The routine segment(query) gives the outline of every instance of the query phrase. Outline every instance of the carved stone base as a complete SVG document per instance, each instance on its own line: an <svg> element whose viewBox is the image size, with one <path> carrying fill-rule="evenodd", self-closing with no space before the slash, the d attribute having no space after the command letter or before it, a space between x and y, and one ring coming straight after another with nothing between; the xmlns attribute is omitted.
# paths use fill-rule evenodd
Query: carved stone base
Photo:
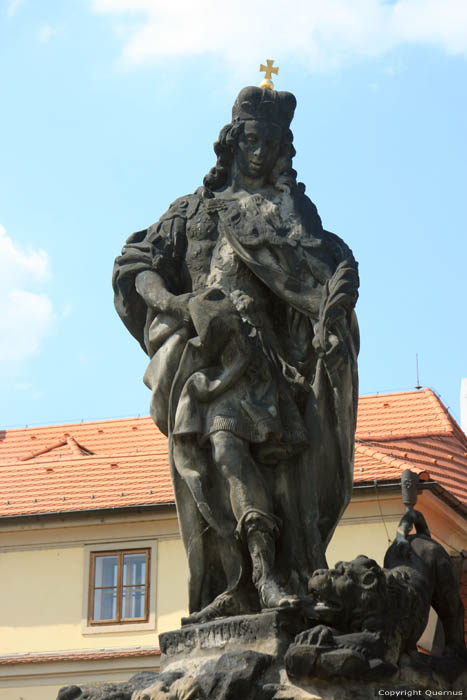
<svg viewBox="0 0 467 700"><path fill-rule="evenodd" d="M227 618L203 624L189 626L160 635L162 656L160 673L137 674L126 683L108 684L81 687L70 686L60 691L58 700L372 700L376 697L430 697L443 691L460 696L467 686L467 675L464 662L417 654L403 655L394 672L379 679L353 680L333 676L327 680L314 677L307 663L306 649L291 663L290 656L283 660L288 648L307 623L300 613L293 609L279 609L258 614ZM346 650L337 650L341 655Z"/></svg>
<svg viewBox="0 0 467 700"><path fill-rule="evenodd" d="M248 650L270 655L274 658L275 665L283 663L285 653L297 634L305 628L306 622L302 614L293 609L276 609L253 615L235 616L201 624L189 625L178 630L161 634L159 638L160 648L162 653L161 670L171 670L185 664L219 657L225 653Z"/></svg>

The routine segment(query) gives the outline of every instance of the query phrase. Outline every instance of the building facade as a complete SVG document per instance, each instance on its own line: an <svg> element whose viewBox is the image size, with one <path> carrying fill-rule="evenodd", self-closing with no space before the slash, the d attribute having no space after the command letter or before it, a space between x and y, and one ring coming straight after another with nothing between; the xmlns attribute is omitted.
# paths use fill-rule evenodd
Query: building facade
<svg viewBox="0 0 467 700"><path fill-rule="evenodd" d="M180 626L180 619L187 611L187 566L179 532L167 458L167 441L148 417L11 430L0 433L0 557L2 576L0 580L0 696L8 700L51 700L63 685L112 680L127 680L135 671L159 668L158 634ZM400 489L401 473L410 468L420 479L420 496L416 507L424 512L433 536L448 550L459 577L461 590L467 595L467 438L432 390L361 397L355 448L355 481L353 497L327 551L329 565L364 553L381 563L404 511ZM429 651L440 643L434 614L419 645Z"/></svg>

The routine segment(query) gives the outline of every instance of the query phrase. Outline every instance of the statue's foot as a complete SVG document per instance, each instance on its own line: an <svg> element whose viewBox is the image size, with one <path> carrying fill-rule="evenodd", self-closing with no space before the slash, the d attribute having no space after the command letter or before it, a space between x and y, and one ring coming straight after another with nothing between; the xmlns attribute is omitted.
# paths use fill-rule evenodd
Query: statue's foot
<svg viewBox="0 0 467 700"><path fill-rule="evenodd" d="M266 609L292 607L296 607L300 601L298 597L288 593L272 578L263 578L257 585L262 609Z"/></svg>
<svg viewBox="0 0 467 700"><path fill-rule="evenodd" d="M250 611L247 601L243 599L238 592L233 592L227 591L218 596L208 605L200 611L193 613L186 617L182 618L181 622L182 626L192 624L204 623L219 618L243 614L248 614Z"/></svg>

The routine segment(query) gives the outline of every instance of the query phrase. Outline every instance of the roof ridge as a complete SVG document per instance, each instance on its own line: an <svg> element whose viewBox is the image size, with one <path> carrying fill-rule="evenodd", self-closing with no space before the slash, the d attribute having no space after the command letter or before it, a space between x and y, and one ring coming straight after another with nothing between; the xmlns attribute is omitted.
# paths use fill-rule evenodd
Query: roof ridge
<svg viewBox="0 0 467 700"><path fill-rule="evenodd" d="M437 442L433 444L414 441L407 446L408 438L389 440L371 440L359 438L355 438L355 443L363 444L386 450L390 449L392 450L410 453L416 456L424 457L431 460L438 459L449 461L454 464L467 456L467 453L460 454L454 451L450 445L446 446L442 446ZM446 435L427 435L424 437L434 438L438 441L443 439ZM444 454L449 450L449 458ZM454 437L451 433L449 437ZM401 442L406 444L397 444Z"/></svg>
<svg viewBox="0 0 467 700"><path fill-rule="evenodd" d="M88 426L98 424L102 424L117 423L127 421L151 421L151 417L149 415L145 416L141 416L118 418L110 418L96 419L89 421L81 420L83 421L76 421L68 423L50 423L35 425L28 425L20 427L8 428L2 429L6 432L16 432L30 430L43 430L49 428L66 428L74 426Z"/></svg>
<svg viewBox="0 0 467 700"><path fill-rule="evenodd" d="M454 428L453 421L446 407L436 393L431 389L427 387L426 391L431 403L436 409L437 414L442 420L445 425L447 425L450 431L454 433Z"/></svg>
<svg viewBox="0 0 467 700"><path fill-rule="evenodd" d="M442 433L428 433L397 435L392 435L381 437L355 437L356 441L381 445L385 443L390 443L400 449L398 443L405 443L410 442L411 447L404 446L404 449L420 449L417 447L420 443L425 446L428 445L432 446L432 443L421 442L422 438L433 441L437 445L443 445L443 449L449 449L453 453L453 446L450 442L452 439L457 440L457 435L451 432L446 431ZM460 441L455 443L457 449L460 453L454 452L455 455L461 453L462 457L467 457L467 446Z"/></svg>
<svg viewBox="0 0 467 700"><path fill-rule="evenodd" d="M96 454L93 451L80 444L74 437L67 432L63 433L63 439L58 439L35 450L26 454L27 456L19 457L17 461L12 463L24 462L29 461L38 457L52 452L63 447L68 446L72 454L83 456L88 456Z"/></svg>
<svg viewBox="0 0 467 700"><path fill-rule="evenodd" d="M439 410L441 410L447 423L449 424L451 431L457 435L457 436L464 444L467 448L467 436L438 395L434 391L430 389L431 396L433 401L435 401L438 406Z"/></svg>
<svg viewBox="0 0 467 700"><path fill-rule="evenodd" d="M376 441L385 441L389 439L400 440L424 437L437 437L441 438L446 436L448 434L453 434L453 430L449 427L447 427L443 430L428 431L426 430L414 430L411 432L404 432L394 431L387 432L367 431L366 435L372 436L374 432L375 436L367 438L368 439L372 439ZM367 439L365 437L361 437L362 434L359 430L356 434L358 440Z"/></svg>
<svg viewBox="0 0 467 700"><path fill-rule="evenodd" d="M37 462L38 467L51 463L56 464L60 462L66 463L90 459L95 461L110 462L120 459L125 460L130 460L140 458L157 457L161 457L161 451L157 452L153 451L149 452L143 452L141 451L136 454L130 453L113 454L81 453L74 452L61 458L50 459ZM36 453L33 457L29 455L25 458L13 460L6 462L0 461L0 468L19 465L25 462L29 462L37 456L51 452L52 450L48 449L37 455ZM65 442L59 446L65 446Z"/></svg>
<svg viewBox="0 0 467 700"><path fill-rule="evenodd" d="M376 392L367 394L363 394L359 395L359 399L375 398L379 398L389 396L412 395L419 395L428 391L433 391L429 387L425 387L420 390L409 390L390 392Z"/></svg>
<svg viewBox="0 0 467 700"><path fill-rule="evenodd" d="M429 472L425 469L420 468L413 464L397 457L391 456L373 449L370 447L356 442L355 446L356 450L369 455L384 464L389 464L398 468L403 468L415 471L420 475L424 473L430 478Z"/></svg>
<svg viewBox="0 0 467 700"><path fill-rule="evenodd" d="M93 451L87 448L82 445L71 435L67 435L66 439L66 443L70 446L72 453L83 456L90 456L95 454Z"/></svg>
<svg viewBox="0 0 467 700"><path fill-rule="evenodd" d="M22 462L28 461L44 454L51 452L56 449L63 447L67 444L67 438L64 434L64 438L57 440L53 443L45 446L29 453L25 456L18 459Z"/></svg>

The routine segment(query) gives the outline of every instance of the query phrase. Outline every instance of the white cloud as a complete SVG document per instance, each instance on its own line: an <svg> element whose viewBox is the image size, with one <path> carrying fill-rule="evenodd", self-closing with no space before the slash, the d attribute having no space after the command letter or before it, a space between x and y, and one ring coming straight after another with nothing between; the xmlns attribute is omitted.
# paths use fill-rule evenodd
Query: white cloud
<svg viewBox="0 0 467 700"><path fill-rule="evenodd" d="M67 318L71 315L73 311L73 307L70 303L66 303L62 309L61 314L62 318Z"/></svg>
<svg viewBox="0 0 467 700"><path fill-rule="evenodd" d="M47 23L43 23L39 28L38 33L38 37L39 41L44 43L49 41L53 37L61 32L61 28L56 26L55 27Z"/></svg>
<svg viewBox="0 0 467 700"><path fill-rule="evenodd" d="M30 290L45 282L50 276L49 263L47 254L44 250L21 249L6 233L5 229L0 225L0 362L2 373L6 374L9 368L19 365L26 358L38 352L41 343L49 330L55 318L51 301L47 295L41 292Z"/></svg>
<svg viewBox="0 0 467 700"><path fill-rule="evenodd" d="M23 392L21 391L29 392L33 387L33 385L29 382L25 381L21 381L14 384L14 390Z"/></svg>
<svg viewBox="0 0 467 700"><path fill-rule="evenodd" d="M23 0L10 0L10 2L8 3L6 12L8 17L10 18L16 15L18 9L21 4L22 4Z"/></svg>
<svg viewBox="0 0 467 700"><path fill-rule="evenodd" d="M102 0L91 0L94 12L106 14L115 19L116 34L124 41L123 56L127 62L135 64L178 56L189 57L211 53L226 59L239 72L265 58L270 57L282 61L286 58L298 61L311 70L327 69L351 57L381 54L401 43L434 45L449 53L467 55L467 0L399 0L391 4L377 0L290 0L286 4L278 0L237 0L227 3L215 0Z"/></svg>
<svg viewBox="0 0 467 700"><path fill-rule="evenodd" d="M13 240L7 235L4 227L0 225L0 259L2 268L2 272L0 280L2 287L10 286L15 282L23 282L30 279L41 282L49 278L50 274L48 256L44 250L33 250L30 248L23 250L15 244Z"/></svg>
<svg viewBox="0 0 467 700"><path fill-rule="evenodd" d="M402 0L394 6L394 31L401 41L426 43L430 43L441 47L450 54L460 54L467 55L467 2L463 0Z"/></svg>

